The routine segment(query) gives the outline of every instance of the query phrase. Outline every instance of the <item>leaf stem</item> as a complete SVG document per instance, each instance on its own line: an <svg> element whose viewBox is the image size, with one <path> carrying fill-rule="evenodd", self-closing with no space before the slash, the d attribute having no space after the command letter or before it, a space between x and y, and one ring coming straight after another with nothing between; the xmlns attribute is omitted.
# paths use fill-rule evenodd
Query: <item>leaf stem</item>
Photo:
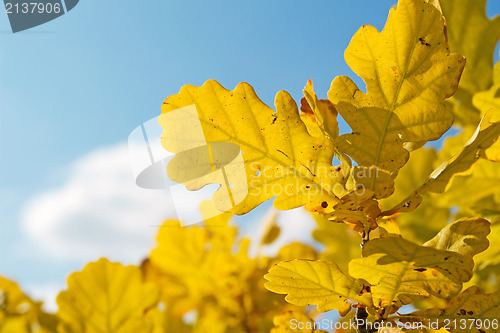
<svg viewBox="0 0 500 333"><path fill-rule="evenodd" d="M356 332L359 333L374 333L378 330L373 328L368 328L367 322L368 314L365 307L358 307L356 310L356 314L355 319L357 326Z"/></svg>
<svg viewBox="0 0 500 333"><path fill-rule="evenodd" d="M367 323L368 314L365 307L358 307L356 310L355 320L357 325L356 333L373 333L377 331L372 328L368 328ZM361 233L362 240L361 244L361 248L363 249L365 244L369 241L370 229L367 229ZM363 257L363 253L361 253L361 257Z"/></svg>

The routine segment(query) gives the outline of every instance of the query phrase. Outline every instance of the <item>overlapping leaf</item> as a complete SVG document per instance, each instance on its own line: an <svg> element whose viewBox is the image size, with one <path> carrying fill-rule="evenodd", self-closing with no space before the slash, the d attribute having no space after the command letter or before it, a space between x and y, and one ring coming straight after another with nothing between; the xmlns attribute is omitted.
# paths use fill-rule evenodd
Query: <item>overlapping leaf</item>
<svg viewBox="0 0 500 333"><path fill-rule="evenodd" d="M363 305L371 305L370 294L362 292L364 288L362 280L352 278L341 271L336 264L324 261L298 260L291 260L273 266L265 277L269 282L265 284L267 289L276 293L283 294L287 294L286 299L290 303L301 306L308 305L317 305L319 311L323 312L335 309L343 316L347 314L351 308L350 299Z"/></svg>
<svg viewBox="0 0 500 333"><path fill-rule="evenodd" d="M474 256L479 253L485 251L488 247L489 243L487 237L490 232L490 224L487 220L480 218L462 218L444 227L435 237L424 244L424 246L432 247L440 250L444 250L456 252L466 256Z"/></svg>
<svg viewBox="0 0 500 333"><path fill-rule="evenodd" d="M87 264L82 271L71 274L68 279L68 289L60 293L56 299L59 307L58 316L62 319L58 329L60 333L133 333L150 332L152 325L147 321L145 316L148 310L156 304L158 297L158 289L153 283L144 283L139 268L132 266L124 266L118 263L112 263L105 259L101 259L96 262Z"/></svg>
<svg viewBox="0 0 500 333"><path fill-rule="evenodd" d="M448 39L451 51L465 55L467 59L467 63L460 82L460 89L466 90L471 96L475 93L489 88L492 82L493 60L493 52L500 36L500 15L490 20L486 15L486 4L487 0L441 0L441 5L448 29Z"/></svg>
<svg viewBox="0 0 500 333"><path fill-rule="evenodd" d="M197 312L197 319L193 329L193 333L215 332L224 333L229 331L233 332L260 331L269 332L276 309L296 308L285 302L281 296L270 293L263 287L262 278L272 262L303 256L316 255L315 250L303 244L293 243L279 251L277 257L271 258L261 256L249 257L250 239L237 240L237 228L230 223L231 214L225 213L204 221L202 225L181 227L178 221L170 220L163 223L157 238L158 243L151 253L150 261L143 264L147 280L153 281L162 286L162 301L169 306L174 315L183 316L193 311ZM264 233L264 237L255 245L266 246L272 243L276 232ZM271 219L265 222L275 227L272 215ZM205 212L206 205L202 203L202 212Z"/></svg>
<svg viewBox="0 0 500 333"><path fill-rule="evenodd" d="M353 133L340 136L336 143L339 149L352 157L360 166L374 166L392 172L402 167L408 159L408 151L402 147L405 142L414 142L418 143L437 139L450 128L453 121L453 114L444 104L444 100L455 92L465 61L463 56L449 53L443 27L444 21L438 9L433 5L421 0L400 0L396 9L391 9L387 23L383 31L379 34L374 27L364 26L355 34L345 53L346 62L367 84L367 93L363 93L348 77L339 77L335 78L328 93L329 98L352 129ZM376 188L373 183L371 189Z"/></svg>
<svg viewBox="0 0 500 333"><path fill-rule="evenodd" d="M386 309L383 313L387 315L403 305L410 303L414 300L432 295L440 297L447 297L460 291L463 282L467 281L472 277L473 262L471 258L454 252L440 250L429 247L419 245L398 237L390 237L371 240L366 243L363 250L363 258L353 259L349 265L349 274L354 277L367 280L372 285L371 289L375 306Z"/></svg>
<svg viewBox="0 0 500 333"><path fill-rule="evenodd" d="M326 99L318 99L313 89L313 85L312 80L308 80L307 84L304 90L304 97L301 101L301 116L308 129L310 134L317 137L328 136L331 140L335 140L339 134L339 128L337 120L337 111L331 102Z"/></svg>
<svg viewBox="0 0 500 333"><path fill-rule="evenodd" d="M465 146L453 156L450 160L445 162L432 172L428 180L407 198L390 210L383 213L389 215L399 211L410 211L416 208L421 203L423 194L428 193L442 193L446 190L455 175L466 171L477 162L479 158L495 159L497 154L489 152L489 148L497 141L500 134L500 110L492 110L484 116L475 133Z"/></svg>
<svg viewBox="0 0 500 333"><path fill-rule="evenodd" d="M449 331L453 333L456 332L482 332L487 333L500 332L498 323L500 316L500 291L490 294L483 294L478 287L470 287L451 300L445 308L433 308L414 312L405 316L405 321L419 321L428 322L430 319L439 322L440 328L445 325L444 319L448 322ZM450 321L453 323L451 326Z"/></svg>
<svg viewBox="0 0 500 333"><path fill-rule="evenodd" d="M173 167L169 169L169 176L176 181L184 183L192 191L214 182L213 178L202 177L204 173L209 173L220 167L212 156L214 152L199 146L201 155L184 152L189 147L192 133L198 131L202 132L200 141L206 141L211 148L215 143L226 142L236 146L235 154L242 150L243 164L233 166L245 172L246 179L237 179L234 184L224 184L214 195L214 200L221 211L232 207L231 211L237 214L246 213L264 201L275 196L274 205L280 209L289 209L305 205L321 208L321 203L325 201L336 202L335 189L342 191L342 187L334 188L342 177L332 165L333 143L328 137L314 137L309 134L304 123L301 119L296 104L288 93L282 91L277 94L275 102L277 109L276 113L259 99L250 85L241 82L233 91L225 90L217 81L209 80L202 87L184 86L178 94L168 97L163 104L160 123L165 130L162 137L162 144L168 150L180 156L177 160L178 168ZM202 155L207 155L206 164L196 167ZM182 116L194 108L193 116L187 120ZM231 202L224 195L226 190L230 192ZM241 201L233 200L237 196ZM172 111L174 116L168 117ZM224 151L227 155L232 152Z"/></svg>
<svg viewBox="0 0 500 333"><path fill-rule="evenodd" d="M449 212L448 207L437 206L435 198L423 201L419 207L413 211L403 214L398 214L393 217L396 221L405 239L413 241L420 244L426 241L438 233L447 223L449 216ZM409 161L404 167L399 170L395 183L395 191L393 195L380 201L383 210L390 209L409 196L417 188L427 180L428 176L432 173L437 156L436 151L431 148L422 148L412 152Z"/></svg>

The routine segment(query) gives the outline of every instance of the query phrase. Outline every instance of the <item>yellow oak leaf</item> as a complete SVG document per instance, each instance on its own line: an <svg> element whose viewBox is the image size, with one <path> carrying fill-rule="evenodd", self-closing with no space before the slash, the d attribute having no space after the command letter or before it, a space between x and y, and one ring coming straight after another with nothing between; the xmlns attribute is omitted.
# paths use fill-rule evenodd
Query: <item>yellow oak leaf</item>
<svg viewBox="0 0 500 333"><path fill-rule="evenodd" d="M364 279L372 285L371 290L374 305L384 309L383 314L387 315L393 312L403 305L411 303L414 299L420 299L432 295L444 298L459 292L463 283L469 280L472 276L473 262L471 258L455 252L440 250L425 246L421 246L399 237L389 237L370 240L365 243L362 253L363 257L352 260L349 264L349 274L355 278Z"/></svg>
<svg viewBox="0 0 500 333"><path fill-rule="evenodd" d="M447 327L448 331L452 333L456 332L477 333L499 333L500 303L500 291L489 294L483 294L478 287L474 286L467 289L451 300L445 308L434 308L418 311L405 315L401 320L407 322L416 321L429 322L429 320L439 323L439 327Z"/></svg>
<svg viewBox="0 0 500 333"><path fill-rule="evenodd" d="M484 251L488 248L489 244L487 236L490 232L490 223L486 220L482 218L463 218L445 226L435 237L424 244L426 246L432 247L440 250L444 250L456 252L466 256L474 256L479 253Z"/></svg>
<svg viewBox="0 0 500 333"><path fill-rule="evenodd" d="M336 141L337 148L346 153L361 166L375 166L391 173L399 169L407 162L409 152L402 146L406 142L423 142L437 139L450 128L453 122L453 113L444 104L444 99L451 96L455 91L466 60L462 55L449 53L444 31L444 20L439 10L433 5L422 0L400 0L396 8L391 9L385 28L380 34L374 27L365 25L355 34L345 52L345 58L348 65L363 79L367 86L367 93L362 92L351 79L344 76L335 78L328 93L329 98L352 129L353 133L341 135ZM376 189L373 182L371 190Z"/></svg>
<svg viewBox="0 0 500 333"><path fill-rule="evenodd" d="M284 210L306 205L311 209L321 208L321 202L336 202L336 192L343 193L343 186L337 186L343 177L332 164L334 150L332 141L326 137L314 137L309 134L304 123L301 119L296 104L288 93L280 91L275 98L276 112L261 101L251 86L246 83L241 83L232 91L226 90L216 81L210 80L200 87L185 85L178 94L168 97L163 104L159 121L164 130L162 137L162 144L165 149L176 154L167 167L168 176L175 181L185 184L189 190L197 190L208 184L214 183L222 185L214 194L213 201L219 210L242 214L248 212L266 200L275 196L274 207Z"/></svg>
<svg viewBox="0 0 500 333"><path fill-rule="evenodd" d="M351 300L367 306L371 305L370 295L367 293L362 293L364 286L362 280L352 278L341 271L336 264L324 261L300 260L292 260L283 262L273 266L264 277L268 281L265 286L270 291L281 294L287 294L285 299L292 304L300 306L311 305L317 305L318 311L324 312L336 309L341 316L345 316L351 310Z"/></svg>
<svg viewBox="0 0 500 333"><path fill-rule="evenodd" d="M436 169L432 172L427 181L405 199L388 211L383 212L384 215L391 215L397 212L406 212L411 211L418 207L422 200L422 195L429 193L441 193L446 191L449 187L455 175L466 172L481 158L492 159L496 159L496 154L489 153L488 149L497 142L500 132L500 110L490 110L482 119L474 134L462 149L453 155L450 160L443 163Z"/></svg>
<svg viewBox="0 0 500 333"><path fill-rule="evenodd" d="M82 271L71 274L68 279L68 289L60 293L57 298L57 303L59 307L58 316L62 319L57 331L62 333L150 333L152 326L146 318L147 311L155 306L158 298L158 289L153 283L143 283L140 268L133 266L124 266L119 263L112 263L103 258L96 262L88 263Z"/></svg>

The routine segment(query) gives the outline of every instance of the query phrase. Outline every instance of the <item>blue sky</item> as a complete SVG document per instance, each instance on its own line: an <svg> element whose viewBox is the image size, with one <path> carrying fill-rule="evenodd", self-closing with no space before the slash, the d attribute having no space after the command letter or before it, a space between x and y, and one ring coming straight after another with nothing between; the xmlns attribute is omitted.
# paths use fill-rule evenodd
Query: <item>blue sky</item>
<svg viewBox="0 0 500 333"><path fill-rule="evenodd" d="M250 82L263 101L272 105L275 93L286 89L297 101L308 78L313 79L316 92L324 98L333 78L338 75L355 76L345 63L343 53L355 31L365 23L382 29L393 0L366 0L344 1L318 0L307 2L277 0L267 1L156 1L138 2L83 0L71 12L42 26L16 34L11 34L6 15L0 15L0 149L2 159L0 165L0 274L5 274L27 285L60 284L71 270L80 269L84 259L62 259L44 253L24 233L21 221L29 201L64 185L74 173L75 162L97 150L126 142L128 135L135 127L159 114L162 101L185 84L200 85L208 79L215 79L231 90L241 81ZM491 14L500 13L500 2L491 0L487 11Z"/></svg>

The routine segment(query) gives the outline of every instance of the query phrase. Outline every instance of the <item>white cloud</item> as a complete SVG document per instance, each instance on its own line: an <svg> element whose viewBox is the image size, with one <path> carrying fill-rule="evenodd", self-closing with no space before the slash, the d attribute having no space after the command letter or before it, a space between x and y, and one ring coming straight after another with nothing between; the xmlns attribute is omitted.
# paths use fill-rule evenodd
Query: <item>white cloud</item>
<svg viewBox="0 0 500 333"><path fill-rule="evenodd" d="M155 190L143 189L136 186L131 172L128 147L125 143L97 150L76 161L71 168L67 181L60 187L35 197L24 206L22 217L22 227L29 240L55 259L75 259L87 261L96 259L102 256L128 263L136 263L147 254L153 245L157 228L166 217L176 217L172 201L167 190Z"/></svg>
<svg viewBox="0 0 500 333"><path fill-rule="evenodd" d="M105 257L125 263L137 264L146 256L154 245L154 239L160 225L167 218L177 218L177 213L192 220L194 215L198 214L199 203L216 189L217 185L211 185L198 192L180 191L175 193L178 212L174 209L174 203L168 190L142 189L136 185L130 163L129 147L124 143L118 145L96 150L79 159L69 168L70 172L65 183L60 187L43 193L33 198L24 206L22 216L22 227L29 243L28 255L33 256L33 250L38 251L34 254L46 260L64 260L82 263ZM275 243L263 249L265 254L275 253L280 247L293 241L312 243L311 232L315 225L311 217L302 207L291 211L279 212L277 222L281 228L281 234ZM258 223L242 224L243 233L254 239L259 239ZM237 220L256 219L255 212ZM245 228L245 224L251 228Z"/></svg>

